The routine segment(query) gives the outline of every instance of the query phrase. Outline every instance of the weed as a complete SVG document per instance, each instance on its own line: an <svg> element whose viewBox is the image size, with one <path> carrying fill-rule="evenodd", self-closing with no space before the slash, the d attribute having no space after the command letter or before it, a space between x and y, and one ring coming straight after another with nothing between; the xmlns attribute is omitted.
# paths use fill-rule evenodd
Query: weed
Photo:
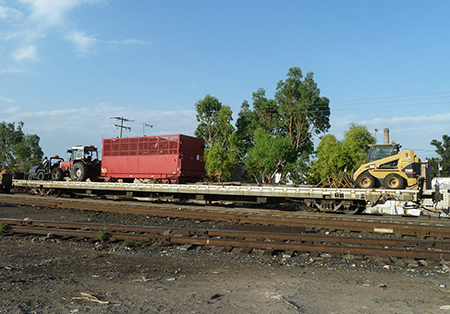
<svg viewBox="0 0 450 314"><path fill-rule="evenodd" d="M109 240L111 236L109 232L109 228L108 227L104 227L98 231L98 235L99 239L101 242L105 242Z"/></svg>
<svg viewBox="0 0 450 314"><path fill-rule="evenodd" d="M0 234L2 234L6 232L7 226L5 222L4 221L0 221Z"/></svg>
<svg viewBox="0 0 450 314"><path fill-rule="evenodd" d="M122 246L129 248L135 248L141 246L142 246L142 242L140 241L135 241L126 239L123 243Z"/></svg>

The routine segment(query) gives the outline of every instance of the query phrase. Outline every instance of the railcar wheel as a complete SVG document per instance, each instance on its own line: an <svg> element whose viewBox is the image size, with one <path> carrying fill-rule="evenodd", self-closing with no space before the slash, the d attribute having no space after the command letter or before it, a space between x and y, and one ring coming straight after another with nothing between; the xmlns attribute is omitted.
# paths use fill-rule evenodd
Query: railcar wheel
<svg viewBox="0 0 450 314"><path fill-rule="evenodd" d="M343 213L348 215L352 215L359 214L363 209L357 206L350 206L352 207L345 208L343 209Z"/></svg>
<svg viewBox="0 0 450 314"><path fill-rule="evenodd" d="M58 168L54 168L51 172L51 179L54 181L59 181L63 180L64 174L61 168L57 167Z"/></svg>
<svg viewBox="0 0 450 314"><path fill-rule="evenodd" d="M384 178L383 185L385 188L394 189L402 189L405 185L405 179L400 176L396 174L389 174Z"/></svg>
<svg viewBox="0 0 450 314"><path fill-rule="evenodd" d="M81 162L79 162L74 165L73 166L70 172L70 176L73 181L84 181L87 179L88 175L88 171L86 165Z"/></svg>
<svg viewBox="0 0 450 314"><path fill-rule="evenodd" d="M356 182L357 186L361 188L365 188L365 189L374 187L375 181L374 177L368 172L364 172L357 177Z"/></svg>

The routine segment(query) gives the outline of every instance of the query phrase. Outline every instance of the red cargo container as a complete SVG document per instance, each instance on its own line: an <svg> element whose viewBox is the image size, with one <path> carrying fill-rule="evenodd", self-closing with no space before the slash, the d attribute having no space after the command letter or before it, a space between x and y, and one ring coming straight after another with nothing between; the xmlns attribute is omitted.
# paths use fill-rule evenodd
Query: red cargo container
<svg viewBox="0 0 450 314"><path fill-rule="evenodd" d="M205 173L204 152L204 140L193 137L179 134L174 135L152 136L103 139L102 150L102 171L101 178L106 180L117 179L122 179L126 182L133 181L135 178L161 180L164 182L193 182L197 181L204 177Z"/></svg>

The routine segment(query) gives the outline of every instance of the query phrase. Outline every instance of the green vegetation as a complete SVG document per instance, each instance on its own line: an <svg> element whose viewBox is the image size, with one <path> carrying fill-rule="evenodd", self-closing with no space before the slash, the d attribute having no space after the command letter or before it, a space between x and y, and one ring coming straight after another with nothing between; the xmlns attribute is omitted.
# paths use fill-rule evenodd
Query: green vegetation
<svg viewBox="0 0 450 314"><path fill-rule="evenodd" d="M216 182L230 181L234 173L237 163L235 156L235 148L230 141L235 128L231 125L232 117L232 112L230 107L221 104L217 98L208 95L203 99L198 101L195 105L197 112L197 119L200 123L195 131L195 136L205 140L205 168L208 179Z"/></svg>
<svg viewBox="0 0 450 314"><path fill-rule="evenodd" d="M439 157L430 158L429 160L431 165L432 177L450 177L450 136L446 135L442 135L442 142L435 139L431 141L430 145L435 146L436 152L439 156Z"/></svg>
<svg viewBox="0 0 450 314"><path fill-rule="evenodd" d="M295 67L288 70L287 79L278 82L274 99L267 98L262 87L253 93L251 107L247 100L243 102L236 123L236 129L231 125L232 113L229 107L221 104L218 99L209 95L196 103L198 126L194 134L205 140L205 159L207 174L210 180L217 181L231 180L237 161L245 166L245 174L248 179L269 183L273 183L275 175L279 174L282 182L286 179L287 175L295 182L303 182L314 148L312 136L326 132L330 128L329 119L330 113L329 100L321 95L311 71L305 77L299 68Z"/></svg>
<svg viewBox="0 0 450 314"><path fill-rule="evenodd" d="M142 246L144 244L140 241L135 241L127 239L122 243L123 248L124 247L129 248L134 248Z"/></svg>
<svg viewBox="0 0 450 314"><path fill-rule="evenodd" d="M104 227L98 231L98 236L100 241L103 242L107 242L111 237L111 236L109 232L109 228L108 227Z"/></svg>
<svg viewBox="0 0 450 314"><path fill-rule="evenodd" d="M333 174L344 172L350 173L358 169L361 164L365 163L369 143L370 144L374 144L375 140L366 127L352 123L347 132L345 132L343 141L339 142L334 135L329 134L322 136L316 152L317 159L312 163L309 180L311 184L316 184L322 179Z"/></svg>
<svg viewBox="0 0 450 314"><path fill-rule="evenodd" d="M0 234L2 234L6 232L7 226L5 222L4 221L0 221Z"/></svg>
<svg viewBox="0 0 450 314"><path fill-rule="evenodd" d="M19 124L2 122L0 124L0 171L5 169L12 172L19 171L27 171L30 166L39 163L42 159L43 153L41 148L39 145L40 138L35 134L24 134L22 129L25 123L21 122L17 123Z"/></svg>

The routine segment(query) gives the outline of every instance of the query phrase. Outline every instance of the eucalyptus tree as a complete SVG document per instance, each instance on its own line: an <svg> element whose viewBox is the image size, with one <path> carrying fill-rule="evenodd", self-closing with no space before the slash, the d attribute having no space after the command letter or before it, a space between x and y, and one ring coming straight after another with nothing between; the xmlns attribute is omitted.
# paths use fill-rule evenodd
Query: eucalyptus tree
<svg viewBox="0 0 450 314"><path fill-rule="evenodd" d="M35 134L24 134L23 130L24 122L14 123L7 123L3 121L0 124L0 170L19 171L26 172L30 166L41 161L43 154L42 149L39 145L40 138Z"/></svg>
<svg viewBox="0 0 450 314"><path fill-rule="evenodd" d="M231 139L234 132L234 127L231 123L232 119L232 111L230 107L222 104L217 98L207 94L203 99L199 100L195 105L197 113L196 117L199 124L194 133L196 137L204 139L205 143L205 167L208 179L215 181L230 181L234 173L237 163L236 156L236 151L234 147L231 143Z"/></svg>

